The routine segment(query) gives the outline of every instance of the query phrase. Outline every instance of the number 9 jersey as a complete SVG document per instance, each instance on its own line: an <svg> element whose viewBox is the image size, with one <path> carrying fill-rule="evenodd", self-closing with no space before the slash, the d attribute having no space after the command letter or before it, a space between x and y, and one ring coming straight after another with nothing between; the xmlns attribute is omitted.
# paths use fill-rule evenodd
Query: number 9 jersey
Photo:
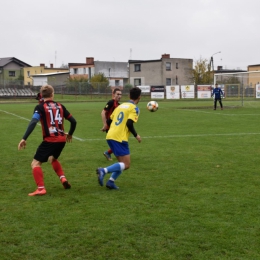
<svg viewBox="0 0 260 260"><path fill-rule="evenodd" d="M137 122L140 114L140 111L138 107L133 102L129 101L121 104L115 109L110 117L112 121L110 128L106 136L107 141L108 140L114 140L120 142L126 141L127 143L129 138L130 132L126 124L128 119L130 119L134 121L132 122Z"/></svg>

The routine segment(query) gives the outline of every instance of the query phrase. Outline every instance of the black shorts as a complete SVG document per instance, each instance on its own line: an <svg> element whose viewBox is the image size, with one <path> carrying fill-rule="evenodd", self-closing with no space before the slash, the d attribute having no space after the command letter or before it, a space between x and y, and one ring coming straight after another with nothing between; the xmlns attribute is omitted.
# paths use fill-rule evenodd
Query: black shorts
<svg viewBox="0 0 260 260"><path fill-rule="evenodd" d="M59 157L62 151L65 146L66 142L49 142L43 141L39 146L34 156L34 159L38 161L43 163L48 161L49 156L53 156L56 160Z"/></svg>

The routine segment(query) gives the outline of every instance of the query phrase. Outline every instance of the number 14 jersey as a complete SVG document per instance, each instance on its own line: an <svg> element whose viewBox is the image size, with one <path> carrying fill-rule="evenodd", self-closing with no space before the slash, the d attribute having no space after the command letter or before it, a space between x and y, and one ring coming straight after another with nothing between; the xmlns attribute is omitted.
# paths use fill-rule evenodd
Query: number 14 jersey
<svg viewBox="0 0 260 260"><path fill-rule="evenodd" d="M67 119L71 117L72 116L66 108L61 104L54 101L47 101L45 102L40 104L35 107L33 118L40 120L42 128L43 139L48 142L66 142L66 136L64 132L64 118Z"/></svg>

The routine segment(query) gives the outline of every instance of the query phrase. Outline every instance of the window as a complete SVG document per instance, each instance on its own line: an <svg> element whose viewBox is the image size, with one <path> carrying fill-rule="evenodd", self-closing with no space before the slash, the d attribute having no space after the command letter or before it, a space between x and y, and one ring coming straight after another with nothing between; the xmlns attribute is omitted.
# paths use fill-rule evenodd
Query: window
<svg viewBox="0 0 260 260"><path fill-rule="evenodd" d="M171 82L171 78L166 78L166 86L171 86L172 85Z"/></svg>
<svg viewBox="0 0 260 260"><path fill-rule="evenodd" d="M119 87L117 86L119 86L119 82L121 82L119 80L115 80L115 86Z"/></svg>
<svg viewBox="0 0 260 260"><path fill-rule="evenodd" d="M73 74L78 74L78 69L76 68L73 69Z"/></svg>
<svg viewBox="0 0 260 260"><path fill-rule="evenodd" d="M15 77L15 71L9 71L9 77Z"/></svg>
<svg viewBox="0 0 260 260"><path fill-rule="evenodd" d="M176 63L176 69L178 69L178 63Z"/></svg>
<svg viewBox="0 0 260 260"><path fill-rule="evenodd" d="M178 85L178 76L176 76L176 85Z"/></svg>
<svg viewBox="0 0 260 260"><path fill-rule="evenodd" d="M30 77L30 71L27 71L27 76Z"/></svg>
<svg viewBox="0 0 260 260"><path fill-rule="evenodd" d="M167 71L171 71L171 62L166 62L166 69Z"/></svg>
<svg viewBox="0 0 260 260"><path fill-rule="evenodd" d="M83 68L83 74L86 74L86 68Z"/></svg>
<svg viewBox="0 0 260 260"><path fill-rule="evenodd" d="M140 86L141 84L141 79L137 78L135 79L134 80L134 86Z"/></svg>
<svg viewBox="0 0 260 260"><path fill-rule="evenodd" d="M141 71L141 64L135 64L134 67L134 71L137 72L137 71Z"/></svg>

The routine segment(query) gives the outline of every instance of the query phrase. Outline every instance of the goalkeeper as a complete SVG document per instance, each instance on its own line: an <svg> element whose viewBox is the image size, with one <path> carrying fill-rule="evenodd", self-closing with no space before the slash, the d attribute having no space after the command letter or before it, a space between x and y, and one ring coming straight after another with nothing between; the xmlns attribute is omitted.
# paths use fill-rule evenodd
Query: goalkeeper
<svg viewBox="0 0 260 260"><path fill-rule="evenodd" d="M223 106L222 102L223 90L222 92L221 88L218 88L218 84L216 83L212 93L212 98L214 95L214 110L216 110L217 106L217 102L218 100L221 108L221 110L223 110Z"/></svg>

